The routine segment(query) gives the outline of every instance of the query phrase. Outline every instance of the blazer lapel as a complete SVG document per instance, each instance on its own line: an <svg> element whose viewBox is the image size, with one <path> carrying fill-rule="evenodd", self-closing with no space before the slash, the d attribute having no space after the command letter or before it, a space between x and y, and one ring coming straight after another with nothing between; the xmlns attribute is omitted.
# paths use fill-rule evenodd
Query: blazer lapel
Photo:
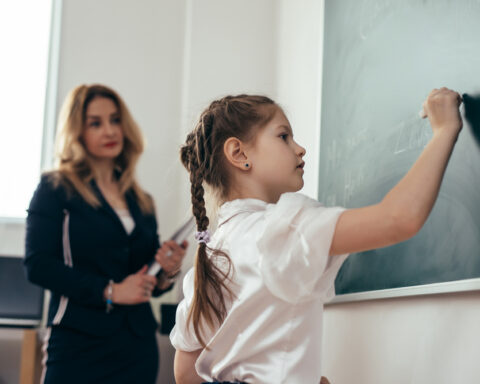
<svg viewBox="0 0 480 384"><path fill-rule="evenodd" d="M135 194L131 191L127 191L126 196L126 200L129 211L135 223L135 226L133 230L130 234L129 236L134 236L137 232L140 226L141 226L143 215L134 195Z"/></svg>
<svg viewBox="0 0 480 384"><path fill-rule="evenodd" d="M100 209L107 213L112 219L116 224L116 225L121 227L121 229L126 236L128 236L128 235L125 230L124 226L117 214L110 205L101 192L96 183L94 179L92 179L90 183L97 197L100 201L101 205ZM135 222L136 224L136 221L134 217Z"/></svg>

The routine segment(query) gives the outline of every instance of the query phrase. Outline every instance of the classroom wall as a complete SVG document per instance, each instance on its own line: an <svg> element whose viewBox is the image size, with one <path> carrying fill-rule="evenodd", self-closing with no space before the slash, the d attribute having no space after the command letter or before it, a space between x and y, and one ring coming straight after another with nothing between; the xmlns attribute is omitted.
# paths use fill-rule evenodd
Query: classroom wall
<svg viewBox="0 0 480 384"><path fill-rule="evenodd" d="M144 132L148 142L144 157L139 165L139 179L155 198L162 232L167 236L188 213L189 196L186 175L177 161L178 146L197 115L210 99L227 93L244 92L261 92L276 98L285 108L299 142L307 147L304 192L315 198L317 189L320 107L323 1L311 0L250 0L241 2L220 0L121 0L85 1L64 0L58 98L60 102L70 88L79 83L97 81L112 85L123 95ZM480 338L480 332L477 324L480 313L479 298L475 292L416 298L391 299L367 302L335 304L326 307L324 329L324 374L335 384L409 383L413 384L480 383L480 366L475 362ZM23 227L0 224L2 239L0 251L21 255L23 251ZM164 336L160 340L163 365L171 365L172 351ZM164 299L175 302L181 293L177 290ZM103 44L104 38L111 40L110 44ZM162 382L173 382L170 376Z"/></svg>

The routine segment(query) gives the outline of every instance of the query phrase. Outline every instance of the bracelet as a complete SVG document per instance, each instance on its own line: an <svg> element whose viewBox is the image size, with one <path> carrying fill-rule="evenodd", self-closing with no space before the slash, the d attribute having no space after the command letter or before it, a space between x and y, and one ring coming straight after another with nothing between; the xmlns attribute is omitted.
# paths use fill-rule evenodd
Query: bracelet
<svg viewBox="0 0 480 384"><path fill-rule="evenodd" d="M107 314L111 312L113 308L113 299L112 301L113 295L113 285L114 283L112 279L110 279L108 285L107 289L106 306L106 312Z"/></svg>

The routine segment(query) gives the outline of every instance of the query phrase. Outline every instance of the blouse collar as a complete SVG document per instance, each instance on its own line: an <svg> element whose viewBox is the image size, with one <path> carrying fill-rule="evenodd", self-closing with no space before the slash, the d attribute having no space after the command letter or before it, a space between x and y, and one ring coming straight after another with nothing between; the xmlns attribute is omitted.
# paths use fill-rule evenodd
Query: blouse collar
<svg viewBox="0 0 480 384"><path fill-rule="evenodd" d="M218 227L222 225L238 214L246 212L255 212L264 211L269 203L258 199L250 198L247 199L238 199L226 202L219 207L218 218Z"/></svg>

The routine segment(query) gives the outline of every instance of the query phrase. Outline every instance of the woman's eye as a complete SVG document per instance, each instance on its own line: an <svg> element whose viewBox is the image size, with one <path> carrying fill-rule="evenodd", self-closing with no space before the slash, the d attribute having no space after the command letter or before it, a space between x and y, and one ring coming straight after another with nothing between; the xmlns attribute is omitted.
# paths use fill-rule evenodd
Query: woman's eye
<svg viewBox="0 0 480 384"><path fill-rule="evenodd" d="M121 122L121 121L120 117L116 117L115 119L114 117L111 121L112 124L120 124Z"/></svg>
<svg viewBox="0 0 480 384"><path fill-rule="evenodd" d="M90 122L89 126L92 127L98 127L100 126L100 122L98 121L94 121Z"/></svg>

